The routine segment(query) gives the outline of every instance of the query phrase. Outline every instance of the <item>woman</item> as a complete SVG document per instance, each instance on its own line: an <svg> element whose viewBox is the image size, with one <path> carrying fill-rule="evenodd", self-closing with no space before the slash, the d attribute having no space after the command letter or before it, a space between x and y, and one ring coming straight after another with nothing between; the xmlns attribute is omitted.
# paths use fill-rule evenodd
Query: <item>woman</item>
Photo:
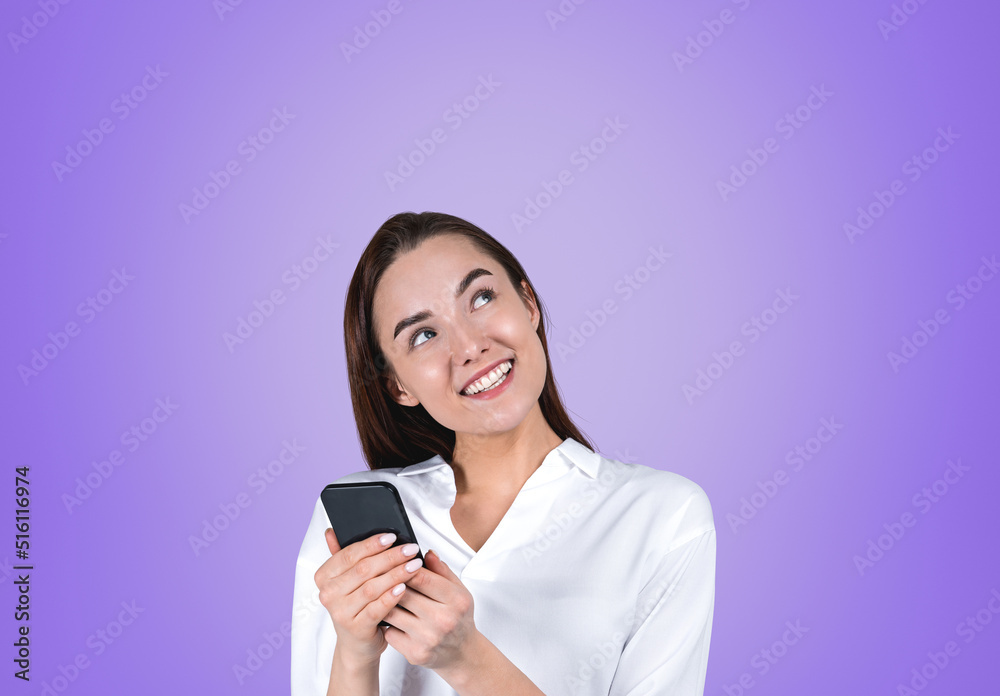
<svg viewBox="0 0 1000 696"><path fill-rule="evenodd" d="M349 474L337 482L388 480L398 489L418 540L427 550L422 568L414 545L396 546L376 535L341 549L318 499L297 560L291 633L293 696L325 694L376 695L573 694L690 696L703 693L714 606L716 537L710 502L698 484L676 474L600 456L570 420L557 393L547 349L543 306L520 263L495 239L471 223L450 215L429 212L396 214L381 226L363 253L347 292L344 325L351 395L362 448L370 470Z"/></svg>

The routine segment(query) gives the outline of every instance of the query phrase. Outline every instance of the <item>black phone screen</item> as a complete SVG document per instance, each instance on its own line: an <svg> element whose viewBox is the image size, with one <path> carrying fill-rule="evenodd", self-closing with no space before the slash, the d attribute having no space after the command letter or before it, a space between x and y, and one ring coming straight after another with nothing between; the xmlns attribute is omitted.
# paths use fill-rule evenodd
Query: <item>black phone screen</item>
<svg viewBox="0 0 1000 696"><path fill-rule="evenodd" d="M325 487L320 495L338 542L342 548L377 533L392 532L398 536L392 546L417 542L398 492L392 484L387 482L360 482L341 484L331 484Z"/></svg>

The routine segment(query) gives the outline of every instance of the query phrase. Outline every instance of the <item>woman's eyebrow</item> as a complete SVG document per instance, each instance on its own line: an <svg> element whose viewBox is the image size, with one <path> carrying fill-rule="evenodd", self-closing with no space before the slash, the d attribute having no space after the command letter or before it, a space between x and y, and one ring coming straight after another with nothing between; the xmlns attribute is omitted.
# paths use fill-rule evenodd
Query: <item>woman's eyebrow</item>
<svg viewBox="0 0 1000 696"><path fill-rule="evenodd" d="M492 276L492 273L485 269L481 268L477 268L469 271L456 288L455 299L461 297L471 284L479 277L485 275ZM397 338L401 331L414 324L425 320L434 315L428 310L422 310L402 320L397 323L394 331L393 340Z"/></svg>

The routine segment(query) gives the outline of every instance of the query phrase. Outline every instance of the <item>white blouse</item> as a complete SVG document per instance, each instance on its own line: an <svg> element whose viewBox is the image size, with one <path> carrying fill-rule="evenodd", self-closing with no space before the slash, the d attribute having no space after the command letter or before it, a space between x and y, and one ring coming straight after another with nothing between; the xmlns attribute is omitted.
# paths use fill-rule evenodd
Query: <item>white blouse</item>
<svg viewBox="0 0 1000 696"><path fill-rule="evenodd" d="M453 470L440 455L410 466L358 472L340 478L337 482L389 481L398 489L423 555L432 548L456 573L473 597L475 627L548 696L570 695L635 696L650 694L689 696L703 695L714 609L716 536L710 500L699 485L678 474L606 458L569 437L546 455L540 467L529 477L485 545L476 553L456 531L449 513L457 495ZM332 619L319 598L313 574L331 556L323 533L331 524L318 498L296 564L291 631L291 696L321 696L327 693L336 638ZM456 696L457 692L434 671L410 663L390 645L381 656L379 671L380 696Z"/></svg>

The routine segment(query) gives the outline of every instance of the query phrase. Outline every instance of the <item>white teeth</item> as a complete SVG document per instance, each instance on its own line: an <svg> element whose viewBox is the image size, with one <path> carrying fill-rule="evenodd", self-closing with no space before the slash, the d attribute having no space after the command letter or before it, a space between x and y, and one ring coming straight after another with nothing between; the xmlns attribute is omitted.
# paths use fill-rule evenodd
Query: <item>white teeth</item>
<svg viewBox="0 0 1000 696"><path fill-rule="evenodd" d="M487 390L499 383L506 374L512 367L512 361L509 360L496 368L462 392L463 394L470 395Z"/></svg>

